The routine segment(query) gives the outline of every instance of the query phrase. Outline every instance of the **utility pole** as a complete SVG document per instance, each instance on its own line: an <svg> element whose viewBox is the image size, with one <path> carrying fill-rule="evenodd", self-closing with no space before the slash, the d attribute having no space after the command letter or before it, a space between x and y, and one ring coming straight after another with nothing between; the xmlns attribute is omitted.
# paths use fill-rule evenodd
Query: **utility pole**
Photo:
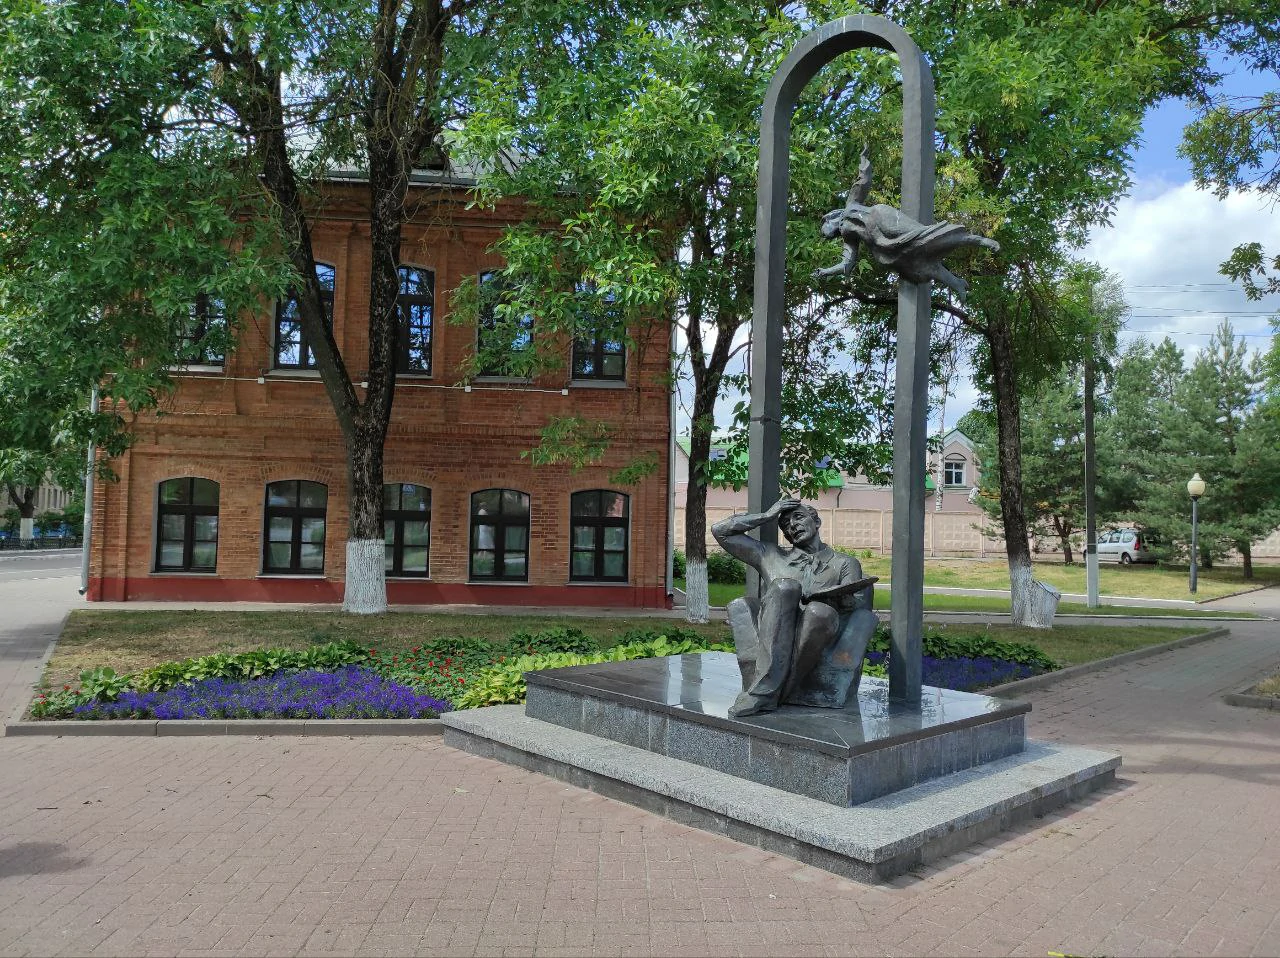
<svg viewBox="0 0 1280 958"><path fill-rule="evenodd" d="M1096 337L1091 337L1090 346L1085 358L1084 375L1084 433L1085 515L1087 602L1088 608L1097 608L1099 604L1099 573L1096 546L1096 515L1095 492L1096 475L1094 421L1095 369Z"/></svg>

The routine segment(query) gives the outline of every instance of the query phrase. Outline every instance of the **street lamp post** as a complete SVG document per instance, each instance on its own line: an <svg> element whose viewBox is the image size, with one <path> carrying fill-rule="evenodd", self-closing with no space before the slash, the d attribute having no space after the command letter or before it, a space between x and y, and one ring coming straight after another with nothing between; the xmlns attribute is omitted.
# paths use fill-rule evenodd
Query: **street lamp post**
<svg viewBox="0 0 1280 958"><path fill-rule="evenodd" d="M1205 493L1206 483L1197 472L1187 484L1187 490L1190 496L1192 504L1192 524L1189 590L1191 594L1195 594L1197 590L1198 540L1198 500Z"/></svg>

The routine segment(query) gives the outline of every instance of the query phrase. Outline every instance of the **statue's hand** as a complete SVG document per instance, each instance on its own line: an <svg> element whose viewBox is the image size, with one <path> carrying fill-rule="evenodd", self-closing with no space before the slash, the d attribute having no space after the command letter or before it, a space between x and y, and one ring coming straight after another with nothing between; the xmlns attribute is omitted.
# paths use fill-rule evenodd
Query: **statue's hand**
<svg viewBox="0 0 1280 958"><path fill-rule="evenodd" d="M802 504L800 500L788 497L782 497L767 511L766 516L771 519L775 519L784 513L799 507Z"/></svg>

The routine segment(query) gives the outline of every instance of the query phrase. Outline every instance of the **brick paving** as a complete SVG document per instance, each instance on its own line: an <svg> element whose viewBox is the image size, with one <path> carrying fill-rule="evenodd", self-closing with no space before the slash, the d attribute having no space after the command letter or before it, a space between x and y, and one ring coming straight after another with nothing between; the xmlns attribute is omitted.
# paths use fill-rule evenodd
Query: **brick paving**
<svg viewBox="0 0 1280 958"><path fill-rule="evenodd" d="M1126 760L1116 787L885 886L866 886L681 825L541 776L446 748L436 739L0 738L0 955L996 955L1271 955L1280 953L1280 713L1228 707L1217 696L1280 664L1280 627L1264 622L1232 625L1233 635L1033 693L1032 736L1119 750Z"/></svg>

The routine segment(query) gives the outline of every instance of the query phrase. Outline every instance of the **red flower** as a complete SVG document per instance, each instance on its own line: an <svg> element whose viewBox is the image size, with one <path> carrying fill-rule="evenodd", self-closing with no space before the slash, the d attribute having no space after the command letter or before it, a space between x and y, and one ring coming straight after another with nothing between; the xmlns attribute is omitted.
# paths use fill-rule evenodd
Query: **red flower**
<svg viewBox="0 0 1280 958"><path fill-rule="evenodd" d="M70 691L71 687L70 685L64 685L64 691Z"/></svg>

